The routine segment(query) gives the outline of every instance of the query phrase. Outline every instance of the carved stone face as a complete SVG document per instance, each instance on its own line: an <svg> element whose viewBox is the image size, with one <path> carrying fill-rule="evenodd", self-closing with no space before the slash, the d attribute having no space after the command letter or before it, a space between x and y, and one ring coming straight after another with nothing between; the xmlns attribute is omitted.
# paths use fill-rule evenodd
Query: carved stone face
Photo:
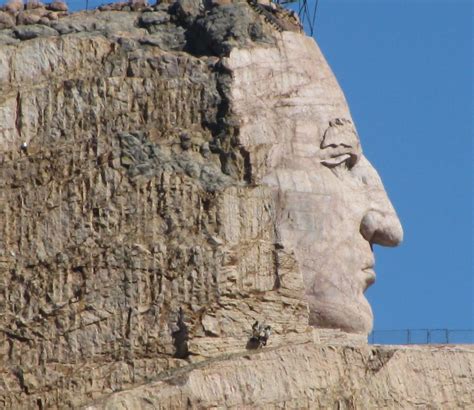
<svg viewBox="0 0 474 410"><path fill-rule="evenodd" d="M270 186L275 197L275 217L277 234L282 245L294 252L303 276L310 313L310 324L316 327L339 328L348 332L369 333L372 327L373 318L371 309L363 293L375 281L373 245L396 246L401 242L403 235L402 228L376 171L362 153L359 139L343 94L333 74L313 40L298 34L284 32L277 48L257 48L249 50L234 50L226 62L233 75L232 108L241 124L240 134L241 142L250 153L255 183Z"/></svg>

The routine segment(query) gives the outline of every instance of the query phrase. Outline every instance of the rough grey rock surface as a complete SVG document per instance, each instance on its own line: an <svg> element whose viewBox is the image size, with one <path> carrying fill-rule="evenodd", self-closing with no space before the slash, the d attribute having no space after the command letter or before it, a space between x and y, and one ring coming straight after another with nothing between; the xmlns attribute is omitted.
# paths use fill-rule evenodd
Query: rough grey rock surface
<svg viewBox="0 0 474 410"><path fill-rule="evenodd" d="M31 24L33 25L17 26L14 30L16 37L20 40L27 40L32 39L38 37L42 37L55 36L59 33L54 29L50 27L43 25L35 24Z"/></svg>

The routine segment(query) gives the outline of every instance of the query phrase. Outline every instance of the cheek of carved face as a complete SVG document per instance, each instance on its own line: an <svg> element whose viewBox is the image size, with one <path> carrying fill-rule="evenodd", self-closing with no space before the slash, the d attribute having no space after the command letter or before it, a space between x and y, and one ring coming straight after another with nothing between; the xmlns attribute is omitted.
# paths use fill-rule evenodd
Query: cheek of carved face
<svg viewBox="0 0 474 410"><path fill-rule="evenodd" d="M310 309L310 319L313 326L338 328L352 332L369 332L372 325L372 312L362 292L374 281L372 245L376 243L393 247L400 242L402 235L401 227L376 172L362 154L358 136L352 123L345 98L324 58L313 40L297 34L284 32L276 47L257 48L250 50L234 50L226 62L227 66L232 72L232 108L240 123L240 142L250 154L253 176L256 183L270 186L275 195L276 217L276 230L284 247L294 252L304 279L306 296Z"/></svg>
<svg viewBox="0 0 474 410"><path fill-rule="evenodd" d="M309 303L311 323L315 326L340 328L352 332L369 332L372 326L372 312L363 292L375 281L374 262L372 244L377 243L390 246L398 244L402 237L401 227L376 172L362 154L357 136L350 120L338 120L330 122L315 160L295 159L290 167L279 168L276 172L280 209L278 224L282 242L294 250L304 279L307 299Z"/></svg>

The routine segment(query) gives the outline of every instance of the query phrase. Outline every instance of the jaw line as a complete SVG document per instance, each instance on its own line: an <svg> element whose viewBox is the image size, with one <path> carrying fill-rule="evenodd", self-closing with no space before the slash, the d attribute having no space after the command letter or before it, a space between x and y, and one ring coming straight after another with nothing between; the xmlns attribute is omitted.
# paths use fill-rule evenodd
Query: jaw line
<svg viewBox="0 0 474 410"><path fill-rule="evenodd" d="M309 320L309 324L316 328L326 328L339 329L348 333L369 334L372 329L373 323L373 314L370 305L365 297L362 294L361 297L349 304L324 301L314 302L316 301L308 301L310 311Z"/></svg>

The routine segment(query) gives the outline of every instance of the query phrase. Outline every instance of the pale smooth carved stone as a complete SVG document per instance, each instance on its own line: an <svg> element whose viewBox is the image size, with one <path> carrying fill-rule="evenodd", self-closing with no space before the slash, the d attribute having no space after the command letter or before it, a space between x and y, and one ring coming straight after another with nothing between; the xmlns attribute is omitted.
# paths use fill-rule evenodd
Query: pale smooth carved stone
<svg viewBox="0 0 474 410"><path fill-rule="evenodd" d="M260 47L244 49L234 49L225 61L225 66L232 72L231 103L232 110L239 123L239 140L250 154L254 184L272 187L276 207L276 223L277 235L283 245L294 252L304 278L306 295L310 308L310 324L317 327L339 328L345 331L367 334L372 328L372 311L363 293L375 281L373 245L396 246L401 242L403 235L402 227L377 173L362 153L359 139L343 94L333 74L313 39L297 33L283 32L276 47Z"/></svg>

